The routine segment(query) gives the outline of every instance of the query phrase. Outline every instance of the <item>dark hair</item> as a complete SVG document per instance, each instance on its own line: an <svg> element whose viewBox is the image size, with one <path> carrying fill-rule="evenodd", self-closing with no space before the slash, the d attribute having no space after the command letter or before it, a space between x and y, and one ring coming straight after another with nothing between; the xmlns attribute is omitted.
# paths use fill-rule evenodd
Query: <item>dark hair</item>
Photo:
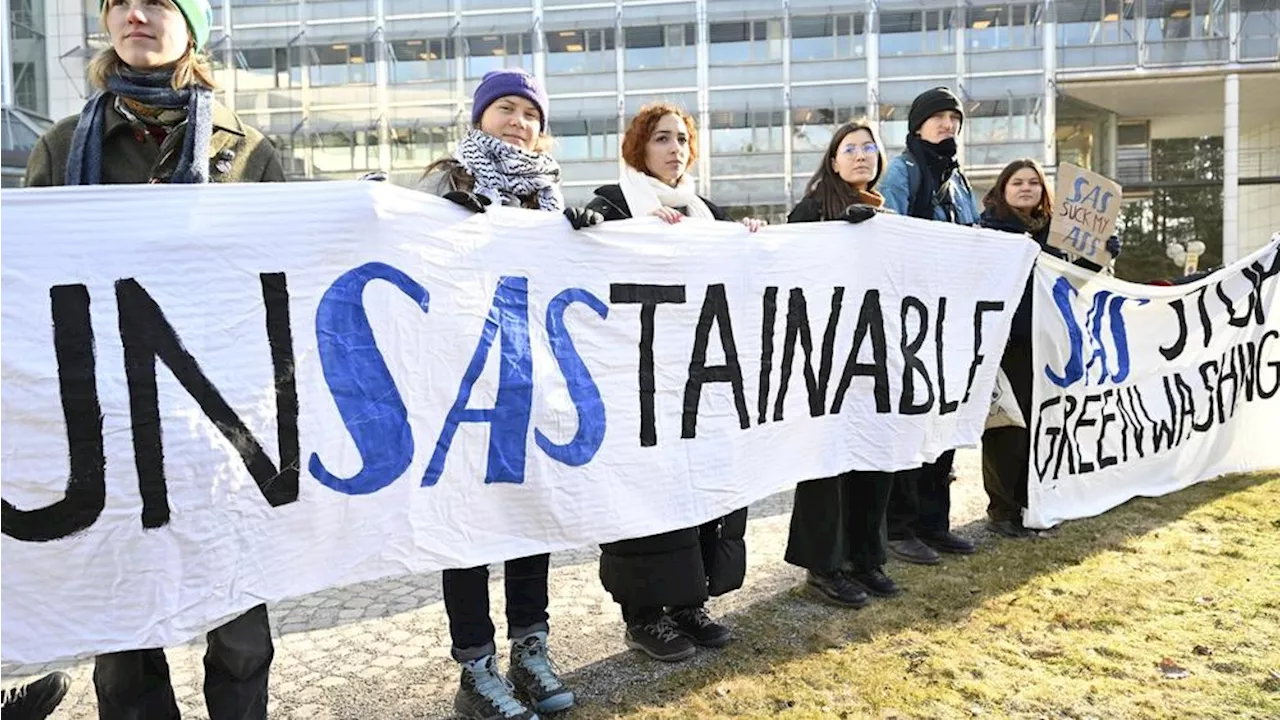
<svg viewBox="0 0 1280 720"><path fill-rule="evenodd" d="M688 132L689 144L689 158L685 172L697 160L698 130L694 118L683 108L671 102L656 102L644 105L631 121L625 133L622 144L622 155L625 162L639 172L650 174L646 164L646 146L660 120L669 115L674 115L682 119Z"/></svg>
<svg viewBox="0 0 1280 720"><path fill-rule="evenodd" d="M1006 185L1019 170L1030 168L1035 172L1042 186L1042 196L1040 202L1029 214L1031 218L1050 218L1053 211L1052 191L1048 184L1043 169L1034 158L1021 158L1011 162L1002 170L995 184L986 194L983 199L984 208L993 209L996 216L1001 219L1008 219L1016 215L1028 215L1025 213L1020 213L1008 205L1005 195Z"/></svg>
<svg viewBox="0 0 1280 720"><path fill-rule="evenodd" d="M823 219L832 219L841 216L849 205L858 202L858 194L833 168L833 162L841 144L847 135L863 129L870 134L872 140L879 148L875 173L867 185L866 190L871 190L884 172L886 165L885 154L873 125L865 117L842 124L835 132L824 153L819 167L806 185L805 196L814 196L821 205Z"/></svg>

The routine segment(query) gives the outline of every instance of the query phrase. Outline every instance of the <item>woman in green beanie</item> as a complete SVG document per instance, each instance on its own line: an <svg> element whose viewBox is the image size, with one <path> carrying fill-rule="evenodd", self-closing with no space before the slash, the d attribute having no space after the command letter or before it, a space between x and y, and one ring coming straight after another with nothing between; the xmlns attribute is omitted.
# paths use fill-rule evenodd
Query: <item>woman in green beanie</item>
<svg viewBox="0 0 1280 720"><path fill-rule="evenodd" d="M274 147L258 132L213 98L213 72L201 49L209 39L212 11L207 0L101 0L101 23L112 43L92 60L88 69L89 83L97 90L79 115L61 120L40 139L29 159L26 176L27 186L141 183L187 183L284 181L283 168Z"/></svg>
<svg viewBox="0 0 1280 720"><path fill-rule="evenodd" d="M281 162L273 146L213 98L212 70L200 50L209 37L211 10L206 0L105 0L100 19L112 43L89 64L89 80L97 90L80 115L60 121L40 139L29 160L26 182L29 186L154 183L258 182L284 180ZM207 633L204 690L210 720L254 720L267 718L268 675L274 652L266 606L261 604ZM94 679L100 717L104 720L145 719L171 720L180 717L163 649L140 649L102 655L95 658ZM141 601L124 591L117 602L127 605Z"/></svg>

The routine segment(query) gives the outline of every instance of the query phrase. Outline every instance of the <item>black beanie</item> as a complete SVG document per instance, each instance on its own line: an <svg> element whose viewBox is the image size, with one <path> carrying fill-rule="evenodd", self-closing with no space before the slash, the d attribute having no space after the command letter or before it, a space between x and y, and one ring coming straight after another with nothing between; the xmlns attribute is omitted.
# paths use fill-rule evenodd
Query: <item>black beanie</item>
<svg viewBox="0 0 1280 720"><path fill-rule="evenodd" d="M956 95L947 87L937 87L924 92L915 98L910 108L908 120L908 134L915 134L929 118L938 113L950 110L959 113L963 122L964 111L960 102Z"/></svg>

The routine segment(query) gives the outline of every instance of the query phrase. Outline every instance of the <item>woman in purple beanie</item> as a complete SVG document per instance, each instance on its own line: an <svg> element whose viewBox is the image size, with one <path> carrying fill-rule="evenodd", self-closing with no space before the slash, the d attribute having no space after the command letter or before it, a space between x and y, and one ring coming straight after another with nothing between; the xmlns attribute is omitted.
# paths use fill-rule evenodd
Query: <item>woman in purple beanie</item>
<svg viewBox="0 0 1280 720"><path fill-rule="evenodd" d="M487 72L474 93L472 111L472 129L459 143L453 156L437 160L426 169L419 187L476 212L484 212L485 207L493 203L530 209L562 212L576 229L597 224L603 220L601 214L578 207L566 207L560 185L561 168L549 153L552 138L547 132L548 96L540 81L521 68L506 68Z"/></svg>
<svg viewBox="0 0 1280 720"><path fill-rule="evenodd" d="M455 697L455 711L463 718L481 720L536 720L537 714L566 710L575 703L574 695L559 678L547 655L549 554L506 560L505 565L506 614L511 642L510 665L505 677L499 671L496 657L495 630L490 614L488 566L443 571L443 596L450 626L453 657L462 665L460 687ZM546 132L548 97L539 80L517 67L487 73L475 92L472 114L473 129L461 140L453 156L436 161L425 172L420 187L478 213L493 204L564 213L576 230L602 221L600 213L566 207L560 188L560 167L546 151L551 141ZM527 698L532 710L521 701Z"/></svg>

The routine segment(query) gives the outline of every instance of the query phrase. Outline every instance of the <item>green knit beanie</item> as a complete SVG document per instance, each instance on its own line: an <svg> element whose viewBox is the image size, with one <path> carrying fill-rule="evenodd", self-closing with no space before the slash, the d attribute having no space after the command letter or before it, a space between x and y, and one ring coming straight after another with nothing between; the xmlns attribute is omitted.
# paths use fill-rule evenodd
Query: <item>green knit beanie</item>
<svg viewBox="0 0 1280 720"><path fill-rule="evenodd" d="M209 0L171 0L184 16L196 50L201 52L209 38L212 22L212 10ZM106 7L106 0L100 0L100 11Z"/></svg>

